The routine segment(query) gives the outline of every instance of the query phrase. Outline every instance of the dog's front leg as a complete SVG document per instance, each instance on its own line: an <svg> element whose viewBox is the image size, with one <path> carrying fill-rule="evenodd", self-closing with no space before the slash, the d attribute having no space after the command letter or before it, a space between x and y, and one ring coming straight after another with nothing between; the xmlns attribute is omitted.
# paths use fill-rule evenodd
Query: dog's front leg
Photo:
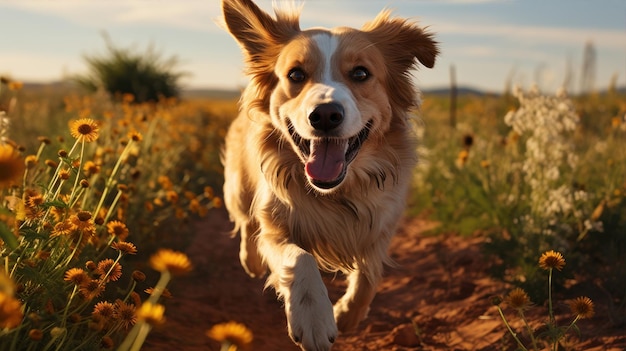
<svg viewBox="0 0 626 351"><path fill-rule="evenodd" d="M289 333L292 339L301 346L304 351L326 351L330 349L338 333L333 314L333 308L328 296L327 290L323 282L314 257L310 254L296 245L291 243L269 241L262 235L259 242L259 248L272 272L268 282L273 285L279 295L284 301Z"/></svg>
<svg viewBox="0 0 626 351"><path fill-rule="evenodd" d="M337 324L340 331L344 332L352 330L356 328L361 320L365 319L369 311L369 307L376 293L376 288L381 278L377 275L369 276L358 270L350 273L348 277L348 287L345 294L337 301L334 307L334 312Z"/></svg>

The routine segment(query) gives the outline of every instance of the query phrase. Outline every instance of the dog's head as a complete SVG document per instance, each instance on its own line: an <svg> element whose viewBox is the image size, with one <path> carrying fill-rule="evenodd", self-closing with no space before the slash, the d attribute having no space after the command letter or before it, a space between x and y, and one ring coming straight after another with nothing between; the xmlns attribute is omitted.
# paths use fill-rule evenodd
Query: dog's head
<svg viewBox="0 0 626 351"><path fill-rule="evenodd" d="M432 36L413 23L397 18L391 18L388 11L384 11L360 30L347 28L301 30L299 26L299 12L293 9L287 10L275 9L276 14L274 18L260 9L250 0L222 0L225 23L229 30L243 48L247 72L251 79L249 90L243 103L262 110L269 115L275 128L282 133L302 162L308 182L320 193L331 192L341 184L348 173L351 162L357 157L361 149L368 146L368 139L383 138L394 118L405 118L406 110L417 105L417 97L409 72L418 62L427 67L433 67L438 50Z"/></svg>

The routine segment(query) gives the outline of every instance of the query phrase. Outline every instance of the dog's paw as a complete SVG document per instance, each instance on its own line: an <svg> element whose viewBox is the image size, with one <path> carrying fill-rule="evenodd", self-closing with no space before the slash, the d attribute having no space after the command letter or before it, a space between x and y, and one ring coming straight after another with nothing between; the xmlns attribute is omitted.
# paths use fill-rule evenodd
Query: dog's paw
<svg viewBox="0 0 626 351"><path fill-rule="evenodd" d="M355 304L350 305L350 304L344 301L344 299L340 299L334 306L334 314L336 322L338 328L341 332L345 332L353 330L358 326L359 322L366 318L369 311L369 306L358 306Z"/></svg>
<svg viewBox="0 0 626 351"><path fill-rule="evenodd" d="M256 244L249 240L242 238L240 245L240 250L239 255L241 264L244 269L249 276L255 278L261 278L265 275L267 271L267 267L259 254L257 249Z"/></svg>
<svg viewBox="0 0 626 351"><path fill-rule="evenodd" d="M289 334L293 341L299 345L304 351L329 351L337 336L338 332L333 313L333 307L328 297L326 289L322 284L321 289L298 289L298 291L294 291L286 302L285 306L288 324Z"/></svg>

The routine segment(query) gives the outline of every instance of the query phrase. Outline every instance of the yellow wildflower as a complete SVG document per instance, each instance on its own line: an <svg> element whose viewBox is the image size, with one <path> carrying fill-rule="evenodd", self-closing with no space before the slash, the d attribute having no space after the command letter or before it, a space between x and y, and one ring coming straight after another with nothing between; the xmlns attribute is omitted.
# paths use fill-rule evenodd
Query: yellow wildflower
<svg viewBox="0 0 626 351"><path fill-rule="evenodd" d="M545 270L556 269L560 271L565 265L565 260L561 253L551 250L542 254L539 260L539 266Z"/></svg>
<svg viewBox="0 0 626 351"><path fill-rule="evenodd" d="M569 306L573 314L574 314L580 319L589 318L594 315L594 305L591 299L587 297L579 297L569 302Z"/></svg>
<svg viewBox="0 0 626 351"><path fill-rule="evenodd" d="M22 307L20 301L2 292L0 292L0 328L12 329L16 327L21 324L23 317Z"/></svg>
<svg viewBox="0 0 626 351"><path fill-rule="evenodd" d="M160 325L165 322L164 311L165 309L163 305L157 304L153 304L149 302L144 302L141 306L137 312L137 320L144 321L149 324L154 326L155 325Z"/></svg>
<svg viewBox="0 0 626 351"><path fill-rule="evenodd" d="M70 127L70 131L72 136L77 139L89 143L95 141L99 135L99 126L97 122L92 119L88 118L82 118L71 122Z"/></svg>
<svg viewBox="0 0 626 351"><path fill-rule="evenodd" d="M253 339L253 334L247 327L242 324L231 321L230 322L214 325L206 334L212 339L224 344L225 343L236 346L238 348L243 349L249 347Z"/></svg>
<svg viewBox="0 0 626 351"><path fill-rule="evenodd" d="M528 308L532 304L528 295L523 289L519 288L515 288L507 295L506 300L509 306L514 309L521 310Z"/></svg>
<svg viewBox="0 0 626 351"><path fill-rule="evenodd" d="M14 147L7 144L8 145L0 145L0 188L6 188L18 182L22 175L25 167L24 160L21 159L18 152Z"/></svg>
<svg viewBox="0 0 626 351"><path fill-rule="evenodd" d="M155 254L150 258L150 263L151 267L157 271L161 272L168 271L174 275L178 275L187 273L191 271L192 267L191 263L188 257L184 253L175 251L168 249L161 249Z"/></svg>

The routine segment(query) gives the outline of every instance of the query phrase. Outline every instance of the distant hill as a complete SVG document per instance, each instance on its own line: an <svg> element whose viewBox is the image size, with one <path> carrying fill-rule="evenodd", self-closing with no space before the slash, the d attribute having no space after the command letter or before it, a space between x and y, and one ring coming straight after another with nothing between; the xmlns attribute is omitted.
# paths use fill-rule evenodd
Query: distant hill
<svg viewBox="0 0 626 351"><path fill-rule="evenodd" d="M205 98L225 100L237 99L241 94L241 90L213 89L184 89L181 93L181 98Z"/></svg>
<svg viewBox="0 0 626 351"><path fill-rule="evenodd" d="M182 98L202 98L227 99L234 99L240 96L240 90L207 89L188 89L182 91ZM469 87L458 87L458 95L471 95L482 96L490 94L482 90ZM449 88L445 87L446 88L424 89L422 90L422 94L427 95L449 95Z"/></svg>
<svg viewBox="0 0 626 351"><path fill-rule="evenodd" d="M466 87L460 86L462 87L457 87L457 91L458 95L472 95L479 96L490 95L492 94L477 88L470 87ZM429 95L446 95L446 96L450 94L450 87L443 87L441 88L422 89L422 94Z"/></svg>
<svg viewBox="0 0 626 351"><path fill-rule="evenodd" d="M241 90L233 89L199 88L193 88L191 89L183 89L181 93L181 98L201 98L227 100L237 99L241 95ZM61 93L77 88L75 83L68 81L57 81L53 82L42 83L36 82L24 82L24 89L29 91L36 92L56 91ZM490 92L477 88L466 86L461 86L457 88L458 96L469 95L477 96L496 95L500 94L500 92ZM441 87L439 88L429 88L421 90L423 95L449 96L450 92L450 87ZM621 86L616 89L617 93L622 94L626 94L626 86ZM598 93L603 94L608 93L605 88Z"/></svg>

